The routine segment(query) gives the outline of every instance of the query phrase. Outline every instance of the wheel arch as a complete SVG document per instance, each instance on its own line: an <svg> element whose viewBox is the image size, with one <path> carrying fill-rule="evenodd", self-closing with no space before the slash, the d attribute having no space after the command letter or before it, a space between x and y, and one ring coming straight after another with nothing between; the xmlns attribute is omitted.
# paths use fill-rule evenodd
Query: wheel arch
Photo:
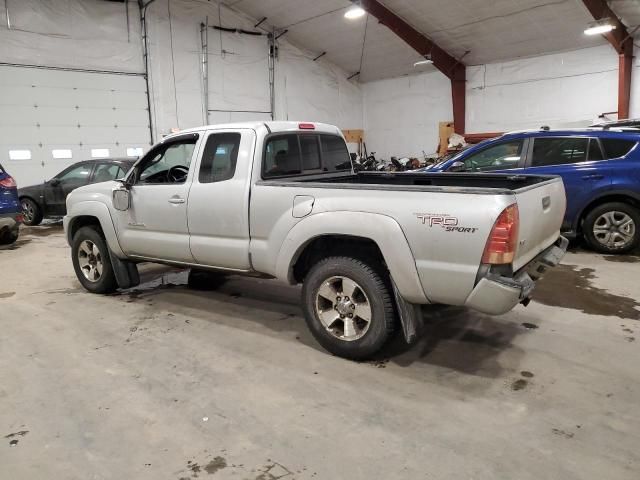
<svg viewBox="0 0 640 480"><path fill-rule="evenodd" d="M591 210L605 203L618 202L625 203L640 209L640 193L624 190L619 190L615 191L608 191L591 200L588 204L584 206L575 220L573 227L575 231L582 231L582 226L585 218Z"/></svg>
<svg viewBox="0 0 640 480"><path fill-rule="evenodd" d="M276 263L276 277L293 284L300 283L306 273L309 259L318 259L346 252L358 257L367 256L384 262L401 294L409 302L420 304L429 303L418 276L414 257L407 240L399 224L392 218L386 215L361 212L348 212L325 212L312 215L297 223L289 232L283 242Z"/></svg>
<svg viewBox="0 0 640 480"><path fill-rule="evenodd" d="M90 201L74 204L65 218L65 229L68 242L71 246L75 233L84 226L98 226L105 239L110 250L117 256L122 258L126 257L119 244L115 228L108 207L102 203Z"/></svg>

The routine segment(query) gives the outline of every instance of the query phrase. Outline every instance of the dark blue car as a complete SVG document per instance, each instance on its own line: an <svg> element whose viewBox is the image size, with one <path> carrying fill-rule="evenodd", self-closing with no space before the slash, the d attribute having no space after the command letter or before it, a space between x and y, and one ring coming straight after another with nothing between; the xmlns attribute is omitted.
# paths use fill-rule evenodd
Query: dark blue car
<svg viewBox="0 0 640 480"><path fill-rule="evenodd" d="M22 220L22 215L21 206L18 197L16 182L4 169L0 164L0 244L7 244L15 242L18 239L19 225Z"/></svg>
<svg viewBox="0 0 640 480"><path fill-rule="evenodd" d="M428 169L430 171L500 172L517 174L558 175L563 178L567 197L567 209L562 228L568 237L582 235L591 248L602 253L623 253L634 249L640 242L640 136L640 130L599 128L580 130L542 130L509 133L497 138L480 143Z"/></svg>

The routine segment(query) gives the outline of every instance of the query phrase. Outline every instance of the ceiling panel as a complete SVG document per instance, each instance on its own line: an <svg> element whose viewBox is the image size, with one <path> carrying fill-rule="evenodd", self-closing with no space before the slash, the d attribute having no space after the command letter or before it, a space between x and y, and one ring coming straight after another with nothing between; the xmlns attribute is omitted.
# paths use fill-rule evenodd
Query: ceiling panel
<svg viewBox="0 0 640 480"><path fill-rule="evenodd" d="M583 34L584 27L593 19L580 0L381 0L388 8L456 57L464 56L464 62L470 65L487 63L606 44L602 36L588 37ZM326 58L350 74L361 71L359 80L363 82L429 70L434 67L413 67L421 57L394 34L372 17L349 20L344 18L344 11L351 6L350 0L221 0L226 4L257 19L268 17L265 26L288 30L286 38L312 55L326 51ZM640 25L640 2L636 0L611 0L610 5L628 26ZM363 47L366 24L366 41Z"/></svg>

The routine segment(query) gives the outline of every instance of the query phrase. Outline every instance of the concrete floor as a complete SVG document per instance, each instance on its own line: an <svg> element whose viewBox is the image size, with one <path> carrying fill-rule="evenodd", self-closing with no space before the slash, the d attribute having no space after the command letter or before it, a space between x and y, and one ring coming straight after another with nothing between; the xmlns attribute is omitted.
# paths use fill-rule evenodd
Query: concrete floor
<svg viewBox="0 0 640 480"><path fill-rule="evenodd" d="M260 280L234 278L216 292L196 292L185 288L186 272L157 266L144 266L143 286L115 296L88 295L77 283L59 224L26 229L16 246L0 251L0 477L4 479L309 479L638 479L640 470L640 304L640 256L613 258L580 251L567 254L564 264L541 282L536 301L498 318L458 308L429 308L430 321L425 339L409 348L396 341L377 361L356 364L333 357L320 350L306 329L298 303L299 290Z"/></svg>

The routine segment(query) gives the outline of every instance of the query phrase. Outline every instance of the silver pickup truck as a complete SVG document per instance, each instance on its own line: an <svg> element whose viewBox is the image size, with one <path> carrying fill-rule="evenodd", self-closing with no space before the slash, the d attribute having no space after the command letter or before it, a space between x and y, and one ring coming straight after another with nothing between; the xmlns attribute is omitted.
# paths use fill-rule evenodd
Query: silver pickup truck
<svg viewBox="0 0 640 480"><path fill-rule="evenodd" d="M90 292L107 293L139 284L137 262L153 262L191 267L192 273L205 271L212 275L240 274L274 278L290 284L302 284L301 304L308 326L320 344L336 355L353 359L369 357L381 348L398 328L409 342L416 338L422 325L421 304L463 305L489 314L501 314L528 300L536 280L562 259L568 243L559 233L565 209L565 194L561 178L523 175L396 173L355 173L345 142L338 127L317 123L280 122L250 123L200 127L168 136L141 158L123 179L78 188L68 196L64 225L78 281Z"/></svg>

